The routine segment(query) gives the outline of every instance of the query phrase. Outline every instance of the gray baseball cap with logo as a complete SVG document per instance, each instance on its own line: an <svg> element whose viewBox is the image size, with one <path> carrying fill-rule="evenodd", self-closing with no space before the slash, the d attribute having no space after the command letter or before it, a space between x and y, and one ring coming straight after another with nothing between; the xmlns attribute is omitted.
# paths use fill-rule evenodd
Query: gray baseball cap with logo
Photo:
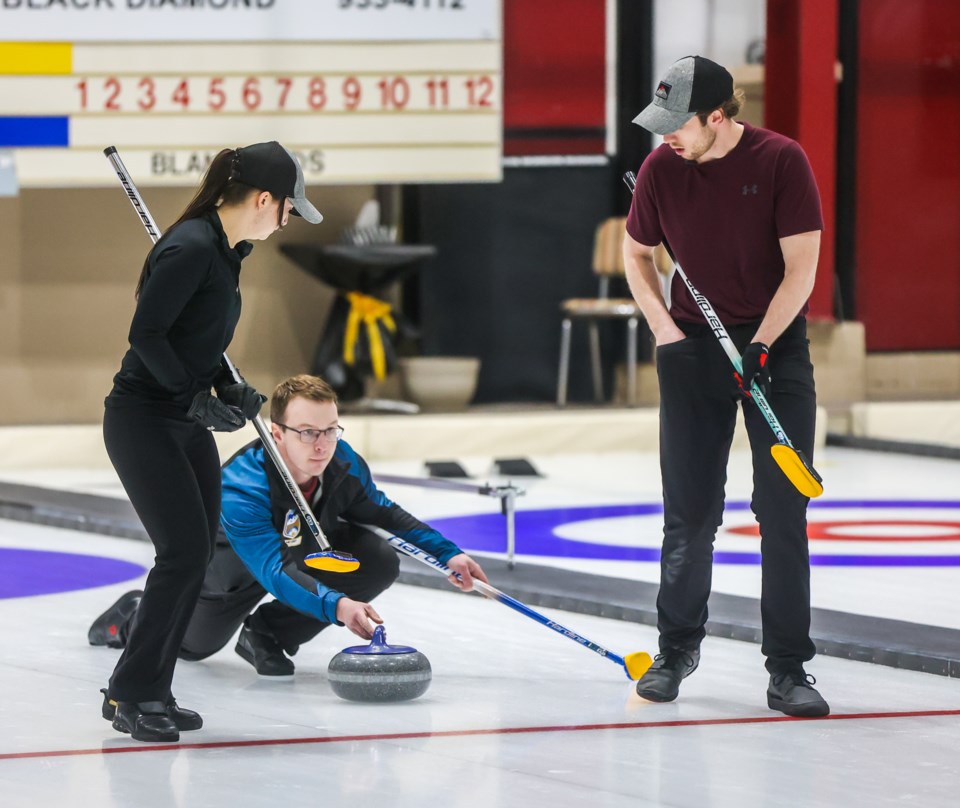
<svg viewBox="0 0 960 808"><path fill-rule="evenodd" d="M255 144L237 149L235 178L239 181L258 189L268 191L276 197L290 199L293 207L292 212L310 223L320 223L323 217L312 203L305 197L305 178L299 162L295 155L276 141Z"/></svg>
<svg viewBox="0 0 960 808"><path fill-rule="evenodd" d="M680 128L697 113L711 111L719 107L734 94L733 77L724 67L702 56L687 56L671 65L661 79L655 92L653 100L632 122L658 135L666 135Z"/></svg>

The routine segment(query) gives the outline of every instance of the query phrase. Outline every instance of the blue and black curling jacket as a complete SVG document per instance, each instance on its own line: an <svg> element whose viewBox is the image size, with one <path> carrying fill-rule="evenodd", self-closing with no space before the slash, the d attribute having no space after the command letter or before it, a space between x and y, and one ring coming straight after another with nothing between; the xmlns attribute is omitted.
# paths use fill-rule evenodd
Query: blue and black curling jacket
<svg viewBox="0 0 960 808"><path fill-rule="evenodd" d="M284 604L324 622L335 623L337 603L343 594L326 586L313 577L315 571L305 565L304 557L321 549L302 520L291 496L260 441L256 440L239 451L222 468L221 525L231 548L262 587ZM444 563L462 551L459 547L388 499L374 484L367 462L346 442L341 440L330 463L324 472L316 501L310 504L320 526L335 550L338 536L352 524L375 525L419 547ZM245 587L248 580L218 581L218 587L227 591Z"/></svg>

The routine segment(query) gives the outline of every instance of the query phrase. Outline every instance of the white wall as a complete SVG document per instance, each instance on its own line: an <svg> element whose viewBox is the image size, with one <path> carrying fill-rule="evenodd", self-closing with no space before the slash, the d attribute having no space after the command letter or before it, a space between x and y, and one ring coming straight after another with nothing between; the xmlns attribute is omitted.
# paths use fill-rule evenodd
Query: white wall
<svg viewBox="0 0 960 808"><path fill-rule="evenodd" d="M650 89L650 100L661 76L672 63L688 55L701 55L726 66L736 76L736 68L746 63L747 47L753 40L765 38L766 12L766 0L654 0L654 30L653 83ZM660 144L660 138L653 134L653 146ZM760 125L762 118L753 122ZM636 112L643 108L645 101Z"/></svg>
<svg viewBox="0 0 960 808"><path fill-rule="evenodd" d="M747 47L752 40L765 37L766 13L766 0L654 0L654 84L651 88L651 96L659 78L670 64L686 55L702 55L731 69L746 62Z"/></svg>

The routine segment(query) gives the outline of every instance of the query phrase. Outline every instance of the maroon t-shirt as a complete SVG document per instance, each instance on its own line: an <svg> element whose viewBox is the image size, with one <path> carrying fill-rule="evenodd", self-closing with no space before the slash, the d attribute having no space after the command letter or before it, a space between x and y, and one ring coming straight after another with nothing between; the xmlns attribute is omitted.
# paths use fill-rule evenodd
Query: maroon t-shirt
<svg viewBox="0 0 960 808"><path fill-rule="evenodd" d="M665 143L649 154L640 169L635 193L625 228L634 241L652 247L665 240L694 286L709 299L723 323L731 325L761 320L782 280L785 266L778 239L823 228L819 194L807 157L797 142L771 131L744 124L744 131L736 147L722 158L700 164L683 160ZM676 321L703 322L703 316L679 276L675 274L671 291L671 314Z"/></svg>

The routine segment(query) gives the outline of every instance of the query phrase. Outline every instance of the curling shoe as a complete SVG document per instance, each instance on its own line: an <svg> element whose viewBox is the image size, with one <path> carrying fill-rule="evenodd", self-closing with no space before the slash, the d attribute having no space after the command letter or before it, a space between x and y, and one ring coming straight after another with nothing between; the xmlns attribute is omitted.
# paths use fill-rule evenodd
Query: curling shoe
<svg viewBox="0 0 960 808"><path fill-rule="evenodd" d="M147 742L157 742L166 743L179 741L180 734L176 724L167 714L164 703L160 701L138 702L116 702L114 717L112 721L113 728L122 733L129 734L136 740Z"/></svg>
<svg viewBox="0 0 960 808"><path fill-rule="evenodd" d="M126 593L122 596L93 622L88 631L88 641L91 646L106 646L114 648L124 648L124 642L120 635L121 629L124 624L135 612L143 595L143 590L134 590Z"/></svg>
<svg viewBox="0 0 960 808"><path fill-rule="evenodd" d="M827 703L813 686L817 681L800 666L771 674L767 695L767 702L770 709L780 711L789 716L800 717L820 717L829 715L830 709Z"/></svg>
<svg viewBox="0 0 960 808"><path fill-rule="evenodd" d="M246 626L242 626L235 649L238 655L255 667L258 674L266 676L289 676L294 674L295 670L294 663L285 655L281 646L270 636L251 630Z"/></svg>
<svg viewBox="0 0 960 808"><path fill-rule="evenodd" d="M191 731L200 729L203 725L203 720L199 713L179 707L175 699L172 695L164 706L165 713L179 731ZM104 697L102 708L102 715L105 720L114 721L116 716L118 703L109 698L107 688L100 690Z"/></svg>
<svg viewBox="0 0 960 808"><path fill-rule="evenodd" d="M639 696L652 702L670 702L678 697L680 683L697 669L700 659L700 649L669 648L656 656L652 666L637 682L636 691Z"/></svg>

